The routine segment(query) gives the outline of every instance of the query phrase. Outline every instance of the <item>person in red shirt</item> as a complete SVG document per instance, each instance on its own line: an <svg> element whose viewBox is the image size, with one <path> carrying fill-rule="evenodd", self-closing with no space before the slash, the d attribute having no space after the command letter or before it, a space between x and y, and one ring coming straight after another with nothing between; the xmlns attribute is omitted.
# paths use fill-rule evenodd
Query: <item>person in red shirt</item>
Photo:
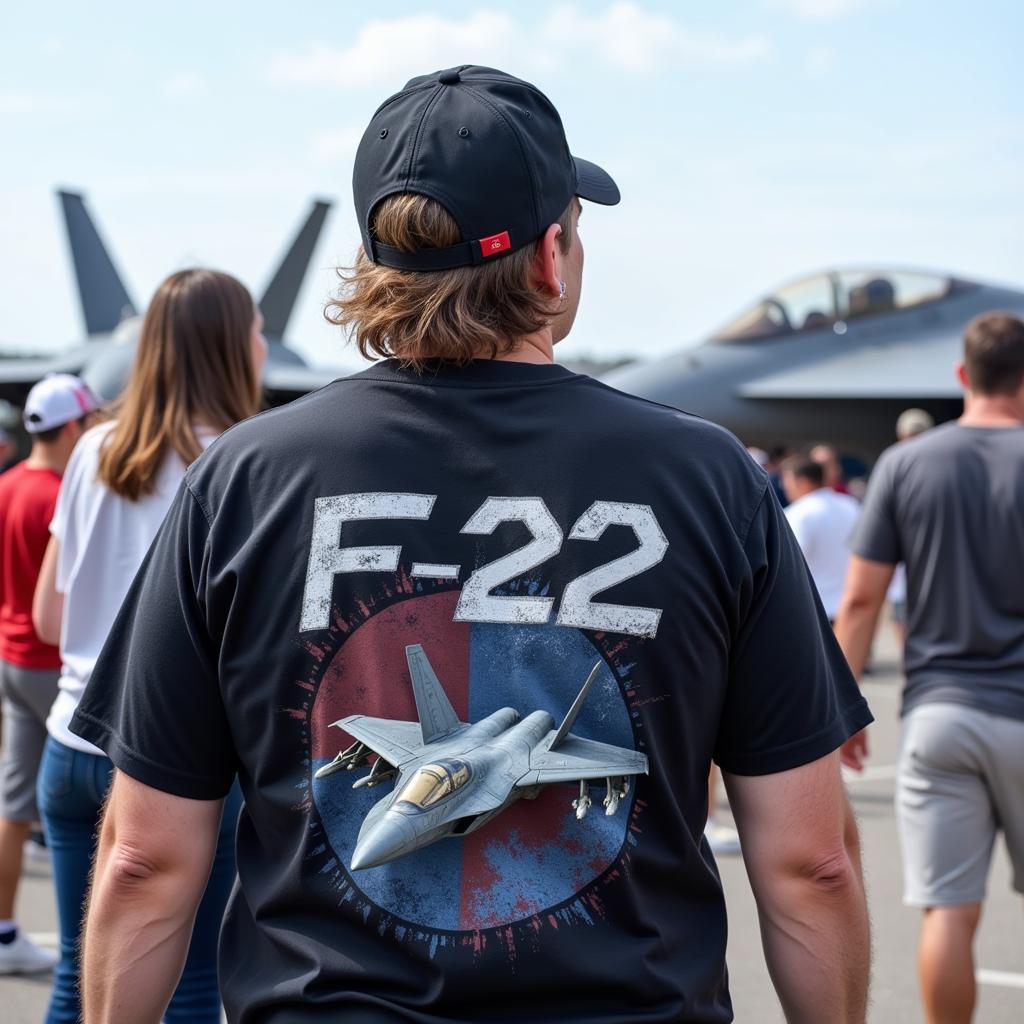
<svg viewBox="0 0 1024 1024"><path fill-rule="evenodd" d="M32 623L33 594L46 547L62 474L75 445L99 405L98 399L79 378L63 374L48 376L31 390L25 404L24 423L33 440L30 456L0 476L0 691L2 695L3 735L0 762L0 975L50 970L57 956L34 945L18 928L14 919L14 904L21 871L24 844L34 821L39 820L36 798L36 778L47 733L44 721L57 694L61 660L58 648L39 640Z"/></svg>

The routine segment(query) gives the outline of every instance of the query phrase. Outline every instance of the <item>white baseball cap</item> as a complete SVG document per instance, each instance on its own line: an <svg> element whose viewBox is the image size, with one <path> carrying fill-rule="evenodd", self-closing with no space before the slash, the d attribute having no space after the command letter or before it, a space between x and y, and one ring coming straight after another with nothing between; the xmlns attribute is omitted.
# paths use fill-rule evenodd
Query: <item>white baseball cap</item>
<svg viewBox="0 0 1024 1024"><path fill-rule="evenodd" d="M28 394L23 411L24 428L31 434L43 432L81 418L101 408L102 402L81 379L71 374L50 374L34 386Z"/></svg>

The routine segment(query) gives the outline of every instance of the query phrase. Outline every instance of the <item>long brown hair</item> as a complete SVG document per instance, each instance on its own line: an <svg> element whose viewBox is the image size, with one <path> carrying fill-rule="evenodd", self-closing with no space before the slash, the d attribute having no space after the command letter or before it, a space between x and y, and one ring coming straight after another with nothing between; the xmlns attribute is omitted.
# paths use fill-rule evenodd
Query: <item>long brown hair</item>
<svg viewBox="0 0 1024 1024"><path fill-rule="evenodd" d="M342 291L328 302L324 315L329 322L347 329L363 357L394 357L417 369L435 358L462 364L487 351L493 357L512 351L522 337L535 332L551 320L550 302L531 281L531 269L536 247L531 245L486 264L440 271L406 271L372 263L360 249L353 267L339 269ZM420 194L404 193L385 198L373 213L373 231L380 241L406 251L445 246L461 240L455 219L436 201ZM572 203L557 221L562 229L557 241L562 253L568 252L573 236Z"/></svg>
<svg viewBox="0 0 1024 1024"><path fill-rule="evenodd" d="M156 474L167 451L175 451L187 465L203 451L195 432L197 423L218 432L258 411L261 393L253 371L250 339L255 313L254 301L245 286L228 274L206 269L187 269L171 275L159 286L146 312L129 381L113 410L116 421L100 453L98 478L115 493L133 501L153 491Z"/></svg>

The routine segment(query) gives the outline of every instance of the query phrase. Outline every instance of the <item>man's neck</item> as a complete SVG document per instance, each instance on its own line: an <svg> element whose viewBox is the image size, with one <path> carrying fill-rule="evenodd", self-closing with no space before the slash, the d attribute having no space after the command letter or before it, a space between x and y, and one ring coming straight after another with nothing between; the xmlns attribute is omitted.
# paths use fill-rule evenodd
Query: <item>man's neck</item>
<svg viewBox="0 0 1024 1024"><path fill-rule="evenodd" d="M554 357L553 353L554 343L550 328L547 328L534 334L526 336L520 340L519 344L511 351L495 357L498 361L506 361L537 364L554 364Z"/></svg>
<svg viewBox="0 0 1024 1024"><path fill-rule="evenodd" d="M30 453L25 462L26 468L37 469L49 469L61 476L67 464L67 458L62 452L57 450L57 446L44 445L37 442L33 446Z"/></svg>
<svg viewBox="0 0 1024 1024"><path fill-rule="evenodd" d="M987 427L1009 427L1020 426L1024 421L1024 410L1016 396L1002 395L984 395L970 394L965 401L965 411L958 421L962 426Z"/></svg>

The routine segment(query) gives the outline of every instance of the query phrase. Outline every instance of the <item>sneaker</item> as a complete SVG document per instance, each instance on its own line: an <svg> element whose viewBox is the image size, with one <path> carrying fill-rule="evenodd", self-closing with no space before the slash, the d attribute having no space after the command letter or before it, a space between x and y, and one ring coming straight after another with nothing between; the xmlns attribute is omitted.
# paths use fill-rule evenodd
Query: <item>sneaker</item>
<svg viewBox="0 0 1024 1024"><path fill-rule="evenodd" d="M738 832L726 826L718 825L709 819L704 828L704 834L714 855L737 855L741 853L740 841Z"/></svg>
<svg viewBox="0 0 1024 1024"><path fill-rule="evenodd" d="M13 941L5 944L0 943L0 975L38 973L53 970L59 958L55 952L41 948L29 940L19 928Z"/></svg>

